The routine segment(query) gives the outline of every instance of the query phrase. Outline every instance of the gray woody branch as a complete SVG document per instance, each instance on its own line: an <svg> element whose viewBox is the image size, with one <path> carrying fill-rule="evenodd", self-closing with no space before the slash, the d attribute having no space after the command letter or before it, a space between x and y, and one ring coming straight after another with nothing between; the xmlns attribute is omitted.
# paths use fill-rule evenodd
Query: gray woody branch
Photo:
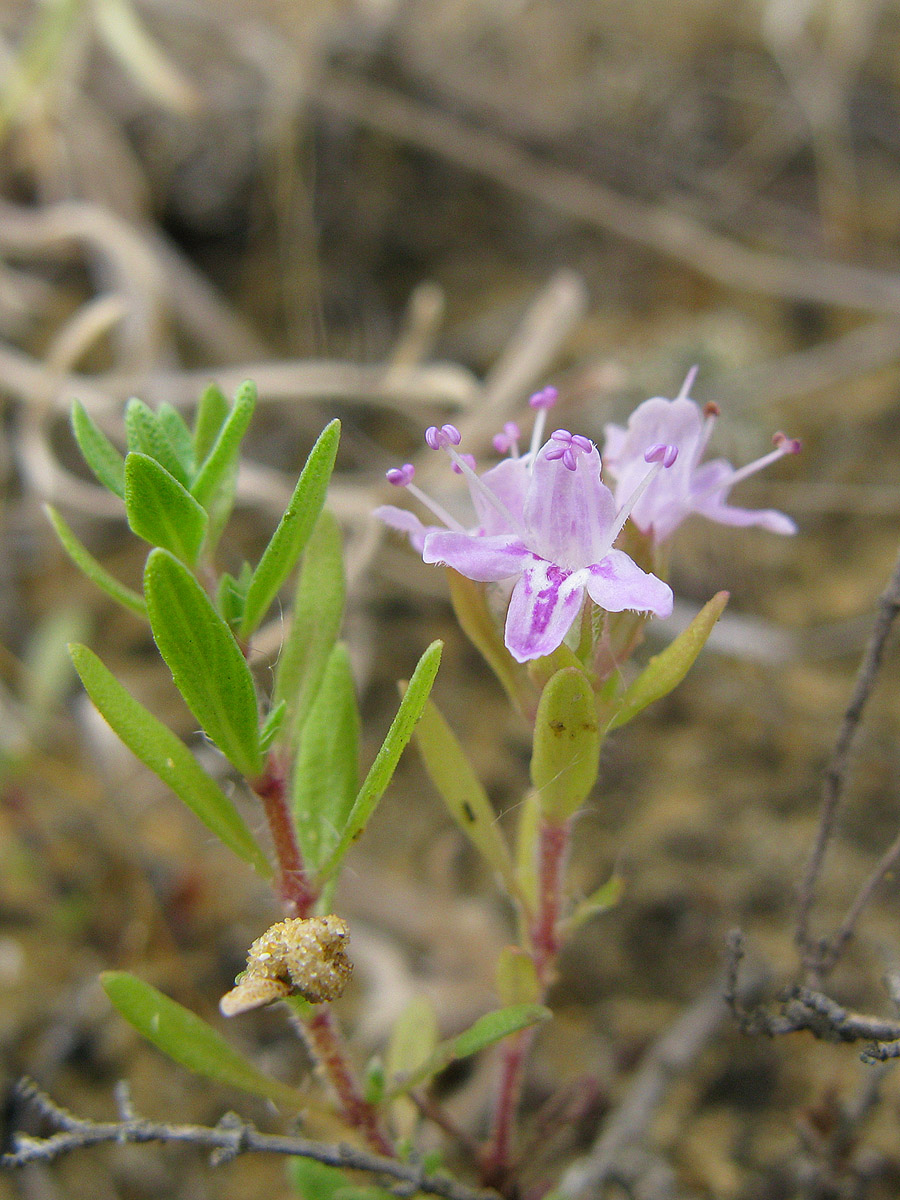
<svg viewBox="0 0 900 1200"><path fill-rule="evenodd" d="M244 1153L259 1152L309 1158L326 1165L364 1172L393 1184L392 1190L405 1197L420 1193L450 1200L497 1200L495 1193L471 1189L442 1173L426 1174L414 1165L370 1153L344 1144L328 1145L295 1136L265 1134L234 1114L226 1114L215 1127L180 1125L152 1121L132 1115L126 1110L121 1121L97 1122L77 1117L55 1103L27 1079L17 1084L18 1099L36 1110L56 1131L45 1137L34 1137L18 1133L13 1135L11 1151L0 1156L0 1166L7 1168L23 1167L32 1163L47 1163L75 1150L106 1143L185 1143L210 1151L212 1164L221 1165Z"/></svg>

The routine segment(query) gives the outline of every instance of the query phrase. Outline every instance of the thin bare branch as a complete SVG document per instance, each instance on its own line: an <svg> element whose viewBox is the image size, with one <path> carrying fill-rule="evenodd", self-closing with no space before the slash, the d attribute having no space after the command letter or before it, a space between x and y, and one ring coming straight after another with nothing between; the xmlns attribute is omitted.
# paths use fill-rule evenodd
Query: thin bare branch
<svg viewBox="0 0 900 1200"><path fill-rule="evenodd" d="M245 1153L258 1152L309 1158L323 1164L366 1173L383 1181L391 1181L407 1195L414 1191L451 1200L497 1200L494 1193L471 1189L442 1173L426 1174L414 1165L367 1152L348 1145L328 1145L297 1137L261 1133L251 1124L232 1114L226 1114L216 1126L179 1125L133 1117L113 1122L97 1122L79 1118L57 1105L28 1080L17 1085L19 1098L34 1108L56 1131L46 1137L32 1137L19 1133L13 1135L13 1149L0 1157L0 1166L12 1169L35 1163L47 1163L76 1150L106 1143L137 1144L152 1142L189 1144L211 1152L214 1164L221 1164Z"/></svg>
<svg viewBox="0 0 900 1200"><path fill-rule="evenodd" d="M825 259L796 258L750 247L722 235L676 209L626 196L533 154L502 135L472 126L391 90L348 75L331 72L309 94L311 104L424 149L565 216L651 249L725 286L792 299L891 314L900 313L900 275Z"/></svg>
<svg viewBox="0 0 900 1200"><path fill-rule="evenodd" d="M826 769L823 782L823 795L819 826L799 894L795 942L801 954L804 966L813 979L820 981L837 960L830 952L830 943L810 940L810 919L817 886L827 848L834 831L836 814L846 785L850 753L864 710L879 672L887 639L900 608L900 557L888 584L880 599L871 635L859 669L851 698L840 727L831 760ZM849 937L856 919L856 913L844 941Z"/></svg>

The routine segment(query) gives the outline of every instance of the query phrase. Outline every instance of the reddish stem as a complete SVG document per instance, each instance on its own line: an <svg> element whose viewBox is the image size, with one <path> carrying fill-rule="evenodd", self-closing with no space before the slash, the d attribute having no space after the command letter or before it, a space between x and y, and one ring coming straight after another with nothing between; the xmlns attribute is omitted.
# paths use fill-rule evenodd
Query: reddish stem
<svg viewBox="0 0 900 1200"><path fill-rule="evenodd" d="M264 774L251 785L262 802L269 827L279 867L278 892L291 916L305 917L310 914L317 897L305 868L288 802L285 771L282 763L273 755L269 759Z"/></svg>
<svg viewBox="0 0 900 1200"><path fill-rule="evenodd" d="M559 947L558 924L561 906L563 876L569 839L570 822L555 824L544 820L540 826L538 846L538 909L531 926L532 955L543 995L552 981ZM506 1040L503 1053L500 1082L494 1114L492 1137L482 1161L482 1179L487 1184L501 1189L511 1167L514 1120L523 1088L525 1066L536 1032L533 1026Z"/></svg>
<svg viewBox="0 0 900 1200"><path fill-rule="evenodd" d="M317 1009L311 1017L298 1023L308 1042L315 1058L331 1084L348 1124L361 1131L369 1145L377 1153L393 1158L395 1151L381 1124L376 1110L364 1097L354 1074L348 1064L345 1048L331 1010L324 1006Z"/></svg>

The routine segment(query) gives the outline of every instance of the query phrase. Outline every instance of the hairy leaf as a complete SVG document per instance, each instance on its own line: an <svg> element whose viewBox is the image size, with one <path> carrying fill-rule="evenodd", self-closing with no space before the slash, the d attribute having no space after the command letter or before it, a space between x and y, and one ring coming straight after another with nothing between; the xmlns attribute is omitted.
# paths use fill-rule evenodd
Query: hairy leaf
<svg viewBox="0 0 900 1200"><path fill-rule="evenodd" d="M75 400L73 404L71 418L73 432L85 461L100 483L119 497L124 498L124 457L93 420L79 401Z"/></svg>
<svg viewBox="0 0 900 1200"><path fill-rule="evenodd" d="M246 639L257 627L287 577L293 569L302 553L321 511L333 468L340 436L340 421L334 420L326 427L311 450L288 506L265 550L250 582L240 633Z"/></svg>
<svg viewBox="0 0 900 1200"><path fill-rule="evenodd" d="M75 564L93 583L114 600L141 617L146 618L146 606L142 596L117 580L94 558L78 539L57 511L49 505L45 505L45 511L53 526L63 548Z"/></svg>
<svg viewBox="0 0 900 1200"><path fill-rule="evenodd" d="M172 731L135 700L91 650L81 644L70 645L70 653L76 670L88 694L101 715L131 752L162 780L224 844L264 876L272 875L268 862L229 798L200 766L190 751Z"/></svg>
<svg viewBox="0 0 900 1200"><path fill-rule="evenodd" d="M304 1108L308 1097L290 1086L263 1074L228 1043L215 1029L189 1010L138 978L126 972L108 971L101 974L100 981L109 999L122 1016L144 1037L165 1054L194 1073L292 1108Z"/></svg>
<svg viewBox="0 0 900 1200"><path fill-rule="evenodd" d="M129 525L134 533L152 545L164 548L189 565L194 565L205 537L208 521L207 513L178 481L154 459L140 452L130 452L125 461L125 504Z"/></svg>
<svg viewBox="0 0 900 1200"><path fill-rule="evenodd" d="M251 780L259 775L263 764L259 743L257 700L252 675L234 635L190 572L169 552L160 548L151 552L144 573L145 597L153 636L183 698L209 737L241 773Z"/></svg>

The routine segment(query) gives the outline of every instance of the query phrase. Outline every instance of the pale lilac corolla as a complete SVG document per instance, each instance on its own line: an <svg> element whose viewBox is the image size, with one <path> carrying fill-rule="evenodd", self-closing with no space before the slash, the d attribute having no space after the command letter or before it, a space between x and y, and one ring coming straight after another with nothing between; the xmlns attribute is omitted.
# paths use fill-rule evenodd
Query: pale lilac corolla
<svg viewBox="0 0 900 1200"><path fill-rule="evenodd" d="M446 565L475 581L512 584L504 635L507 648L520 663L549 654L559 647L582 607L585 591L598 607L613 612L632 610L668 616L674 600L669 585L640 569L624 552L612 548L626 517L600 476L600 459L596 447L586 438L558 429L538 452L507 459L479 477L466 464L464 470L479 524L468 530L449 517L444 528L410 523L409 514L392 508L376 510L394 528L402 528L420 548L425 562ZM458 462L453 442L441 439L442 431L429 431L428 445L445 447ZM663 470L662 453L649 471Z"/></svg>
<svg viewBox="0 0 900 1200"><path fill-rule="evenodd" d="M754 510L728 505L727 496L735 484L784 455L799 452L799 442L776 433L774 451L738 470L723 458L701 463L719 409L713 404L704 409L686 396L687 387L677 399L654 398L643 402L630 416L627 428L612 424L605 426L604 467L615 480L615 496L620 503L635 491L646 471L646 452L658 443L677 446L677 460L671 468L655 476L633 507L631 518L638 528L659 543L668 539L688 516L695 513L730 526L758 526L779 534L796 533L796 524L783 513L770 509Z"/></svg>

